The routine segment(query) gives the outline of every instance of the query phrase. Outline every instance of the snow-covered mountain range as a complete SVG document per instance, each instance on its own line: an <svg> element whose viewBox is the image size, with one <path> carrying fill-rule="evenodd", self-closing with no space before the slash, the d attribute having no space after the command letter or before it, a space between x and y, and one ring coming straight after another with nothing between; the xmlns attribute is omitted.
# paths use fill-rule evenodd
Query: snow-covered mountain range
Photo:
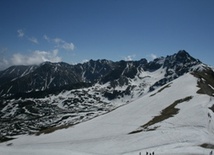
<svg viewBox="0 0 214 155"><path fill-rule="evenodd" d="M209 154L214 147L214 74L213 69L205 64L189 55L186 51L182 50L172 55L158 58L150 62L145 59L137 61L124 61L114 62L106 60L89 61L83 64L71 65L64 63L44 63L38 66L14 66L0 72L0 110L1 123L0 125L1 137L0 151L6 154L45 154L49 153L56 154L136 154L150 152L155 152L155 154L170 154L174 153L187 154Z"/></svg>

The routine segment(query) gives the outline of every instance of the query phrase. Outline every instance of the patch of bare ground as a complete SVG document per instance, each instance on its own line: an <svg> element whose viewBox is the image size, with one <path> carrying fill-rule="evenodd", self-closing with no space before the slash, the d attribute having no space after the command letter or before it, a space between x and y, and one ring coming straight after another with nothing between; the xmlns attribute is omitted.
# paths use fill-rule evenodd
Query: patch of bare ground
<svg viewBox="0 0 214 155"><path fill-rule="evenodd" d="M214 105L211 106L213 107L208 108L214 112Z"/></svg>
<svg viewBox="0 0 214 155"><path fill-rule="evenodd" d="M37 136L38 136L42 134L47 134L57 131L55 130L66 129L74 125L60 125L62 126L58 126L48 127L40 130L40 131L34 134Z"/></svg>
<svg viewBox="0 0 214 155"><path fill-rule="evenodd" d="M3 136L0 136L0 143L1 143L15 139L16 138L11 138Z"/></svg>
<svg viewBox="0 0 214 155"><path fill-rule="evenodd" d="M152 131L157 129L158 127L158 126L151 128L149 127L155 124L163 121L169 118L174 116L174 115L178 114L179 110L180 109L176 108L177 105L183 102L187 102L192 99L192 96L187 96L189 97L186 97L182 99L177 100L170 105L164 109L162 110L160 115L154 117L154 118L143 125L138 129L129 133L129 134L133 134L145 131Z"/></svg>
<svg viewBox="0 0 214 155"><path fill-rule="evenodd" d="M200 88L197 92L197 93L202 94L206 94L210 96L214 96L214 73L212 69L208 68L206 69L205 69L202 71L194 71L192 74L196 77L198 78L198 87Z"/></svg>
<svg viewBox="0 0 214 155"><path fill-rule="evenodd" d="M200 145L202 147L208 149L214 149L214 144L206 143L204 143Z"/></svg>

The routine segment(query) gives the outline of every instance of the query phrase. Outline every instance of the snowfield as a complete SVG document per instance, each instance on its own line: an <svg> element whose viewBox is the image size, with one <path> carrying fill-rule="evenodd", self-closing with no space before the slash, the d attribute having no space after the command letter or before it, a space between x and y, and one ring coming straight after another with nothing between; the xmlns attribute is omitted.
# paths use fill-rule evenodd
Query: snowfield
<svg viewBox="0 0 214 155"><path fill-rule="evenodd" d="M201 147L202 144L210 144L214 145L214 112L210 109L208 109L214 105L214 98L206 95L196 93L199 88L197 86L197 78L188 73L152 92L140 97L136 100L104 115L102 115L93 119L65 129L58 130L50 134L43 134L39 136L33 135L23 135L17 136L17 139L0 144L0 154L3 155L64 155L140 155L138 154L146 155L146 152L153 152L157 155L168 155L172 154L179 155L209 155L212 150L213 149ZM163 111L171 114L170 116L163 118ZM173 109L178 112L173 113Z"/></svg>

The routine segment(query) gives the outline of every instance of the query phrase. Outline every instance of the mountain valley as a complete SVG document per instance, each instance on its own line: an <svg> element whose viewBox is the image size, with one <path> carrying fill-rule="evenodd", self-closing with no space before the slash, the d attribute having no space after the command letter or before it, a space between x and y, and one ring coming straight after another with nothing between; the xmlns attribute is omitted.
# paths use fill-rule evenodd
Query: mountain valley
<svg viewBox="0 0 214 155"><path fill-rule="evenodd" d="M0 151L7 155L12 154L45 154L49 153L56 154L80 154L84 155L97 154L120 154L129 155L150 152L154 151L157 154L208 154L214 147L214 73L213 68L192 57L186 51L182 50L172 55L155 59L149 62L145 59L137 61L122 61L115 62L108 60L94 60L81 64L71 65L63 62L59 63L53 63L47 62L36 66L13 66L5 70L0 72L0 119L1 117L0 129L1 133L0 138Z"/></svg>

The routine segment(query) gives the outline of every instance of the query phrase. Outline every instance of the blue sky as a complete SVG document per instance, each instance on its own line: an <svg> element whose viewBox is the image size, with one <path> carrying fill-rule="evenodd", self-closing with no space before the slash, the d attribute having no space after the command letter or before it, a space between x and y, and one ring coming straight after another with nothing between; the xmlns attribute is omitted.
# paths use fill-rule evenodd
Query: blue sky
<svg viewBox="0 0 214 155"><path fill-rule="evenodd" d="M83 62L92 59L109 59L114 61L121 60L137 60L144 58L151 60L156 57L164 56L174 54L179 50L184 49L192 55L207 64L214 66L214 0L0 0L0 70L12 65L22 65L37 64L45 61L75 63Z"/></svg>

